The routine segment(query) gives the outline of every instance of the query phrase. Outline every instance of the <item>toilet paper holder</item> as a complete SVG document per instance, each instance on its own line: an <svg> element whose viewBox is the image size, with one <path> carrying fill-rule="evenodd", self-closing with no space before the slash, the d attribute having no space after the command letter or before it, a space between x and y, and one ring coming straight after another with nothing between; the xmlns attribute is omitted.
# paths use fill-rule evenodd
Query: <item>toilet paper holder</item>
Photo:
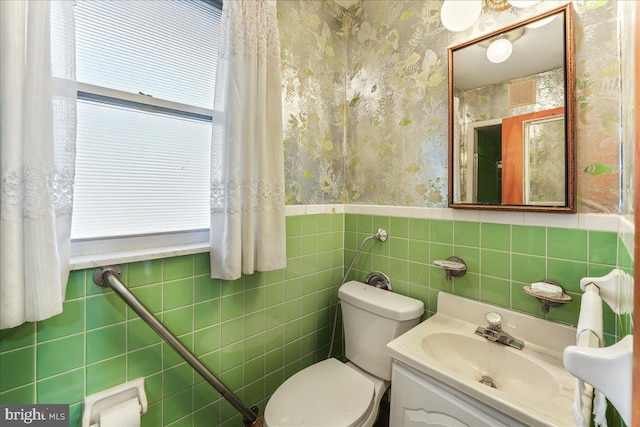
<svg viewBox="0 0 640 427"><path fill-rule="evenodd" d="M90 427L99 424L101 412L131 399L137 398L140 406L140 414L146 413L148 404L146 394L144 388L144 376L113 387L85 397L83 410L82 427Z"/></svg>

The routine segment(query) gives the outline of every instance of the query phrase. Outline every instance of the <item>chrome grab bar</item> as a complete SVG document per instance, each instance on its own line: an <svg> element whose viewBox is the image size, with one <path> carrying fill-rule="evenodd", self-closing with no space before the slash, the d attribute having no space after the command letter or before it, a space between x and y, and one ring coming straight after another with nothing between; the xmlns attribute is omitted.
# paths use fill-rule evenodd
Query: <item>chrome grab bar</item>
<svg viewBox="0 0 640 427"><path fill-rule="evenodd" d="M244 424L248 426L254 423L257 419L258 408L256 406L249 408L224 384L189 350L181 343L177 337L160 322L130 291L119 279L121 276L121 269L117 266L105 266L99 268L94 272L93 279L96 284L102 287L106 287L110 286L119 297L130 307L170 346L197 372L211 385L233 406L244 416Z"/></svg>

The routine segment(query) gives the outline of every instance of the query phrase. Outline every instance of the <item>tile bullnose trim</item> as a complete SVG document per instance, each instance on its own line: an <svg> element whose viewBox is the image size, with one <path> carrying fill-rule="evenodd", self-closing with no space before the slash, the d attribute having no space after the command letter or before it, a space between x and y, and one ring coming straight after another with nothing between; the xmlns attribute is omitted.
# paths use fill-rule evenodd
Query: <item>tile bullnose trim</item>
<svg viewBox="0 0 640 427"><path fill-rule="evenodd" d="M616 232L623 230L623 221L631 225L631 233L633 233L633 225L621 216L616 214L576 214L570 215L562 213L520 212L498 211L494 212L488 211L470 211L446 208L413 207L378 205L344 205L344 213L351 214L380 215L387 215L392 217L409 218L436 219L502 224L552 227L561 228ZM627 231L630 226L626 226Z"/></svg>

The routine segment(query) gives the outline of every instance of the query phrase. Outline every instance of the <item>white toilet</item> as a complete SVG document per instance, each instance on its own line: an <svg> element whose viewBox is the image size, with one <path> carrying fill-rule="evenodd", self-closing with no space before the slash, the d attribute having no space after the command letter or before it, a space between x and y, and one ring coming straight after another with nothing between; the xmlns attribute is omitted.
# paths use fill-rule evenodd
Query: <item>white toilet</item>
<svg viewBox="0 0 640 427"><path fill-rule="evenodd" d="M319 362L293 375L278 388L267 403L264 414L264 424L269 427L331 427L372 426L377 418L380 401L390 383L392 362L385 345L418 324L424 309L423 302L355 281L350 281L340 287L339 294L343 316L346 356L351 361L345 364L333 358Z"/></svg>

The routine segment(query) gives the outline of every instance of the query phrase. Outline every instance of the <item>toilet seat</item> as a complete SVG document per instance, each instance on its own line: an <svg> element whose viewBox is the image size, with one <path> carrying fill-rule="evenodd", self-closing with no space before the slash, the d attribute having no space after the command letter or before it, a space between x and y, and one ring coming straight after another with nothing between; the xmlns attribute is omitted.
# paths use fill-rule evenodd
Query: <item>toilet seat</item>
<svg viewBox="0 0 640 427"><path fill-rule="evenodd" d="M349 427L361 425L369 415L374 405L374 383L370 380L336 359L331 358L317 363L293 375L279 387L270 399L265 409L265 424L271 427L326 427L333 426Z"/></svg>

